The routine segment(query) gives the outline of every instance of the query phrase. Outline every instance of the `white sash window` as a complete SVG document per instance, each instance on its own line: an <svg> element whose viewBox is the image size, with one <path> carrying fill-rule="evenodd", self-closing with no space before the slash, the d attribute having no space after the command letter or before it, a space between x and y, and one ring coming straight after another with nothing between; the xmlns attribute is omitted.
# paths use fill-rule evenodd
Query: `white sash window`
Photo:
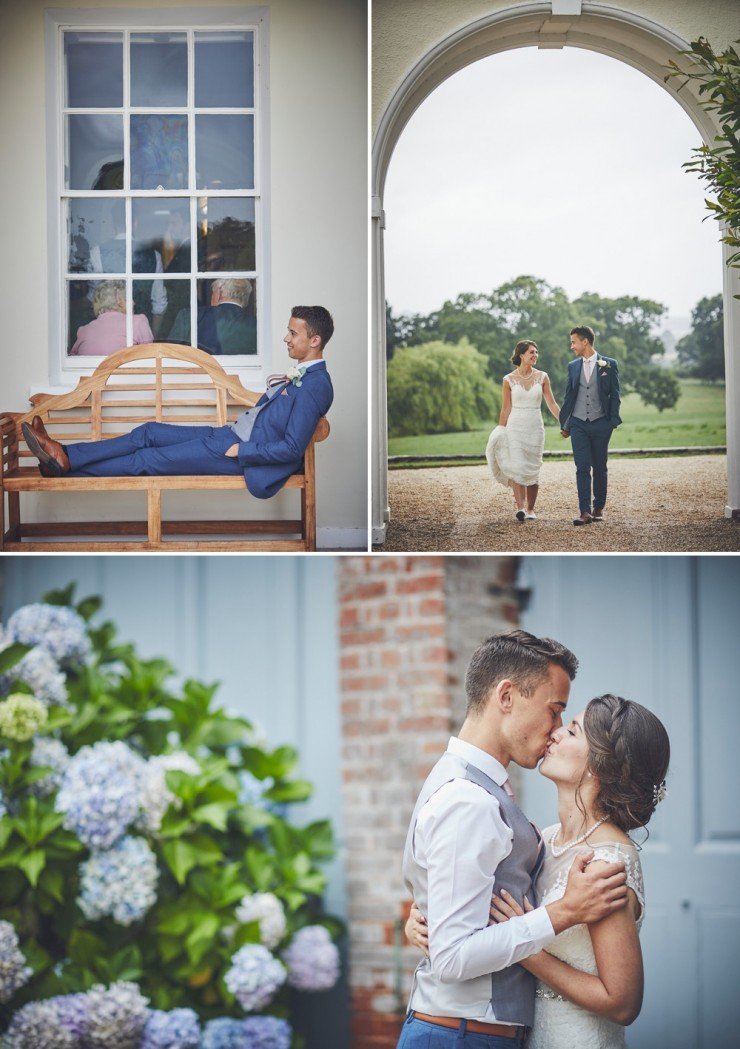
<svg viewBox="0 0 740 1049"><path fill-rule="evenodd" d="M49 198L52 377L61 383L91 371L104 357L122 347L154 340L199 346L248 378L264 375L268 301L266 253L267 208L264 147L266 139L266 15L263 9L203 9L47 12L47 55L52 66L49 142L53 170Z"/></svg>

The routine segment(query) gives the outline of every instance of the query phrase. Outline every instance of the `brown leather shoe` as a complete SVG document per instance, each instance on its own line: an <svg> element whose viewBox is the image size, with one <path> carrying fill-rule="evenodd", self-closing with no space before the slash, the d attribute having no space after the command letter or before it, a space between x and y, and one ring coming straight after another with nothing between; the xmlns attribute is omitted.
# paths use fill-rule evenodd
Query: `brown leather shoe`
<svg viewBox="0 0 740 1049"><path fill-rule="evenodd" d="M38 468L39 472L43 477L50 478L58 477L63 475L61 467L56 462L44 463L40 461L38 463Z"/></svg>
<svg viewBox="0 0 740 1049"><path fill-rule="evenodd" d="M39 415L34 415L31 423L31 427L35 433L39 433L43 435L48 437L43 421Z"/></svg>
<svg viewBox="0 0 740 1049"><path fill-rule="evenodd" d="M603 522L604 519L603 514L603 508L594 508L592 516L593 521L599 522Z"/></svg>
<svg viewBox="0 0 740 1049"><path fill-rule="evenodd" d="M37 457L40 462L54 471L53 475L67 474L70 470L69 459L61 444L48 436L45 431L41 433L36 431L26 423L22 423L22 431L24 439L31 453Z"/></svg>
<svg viewBox="0 0 740 1049"><path fill-rule="evenodd" d="M584 512L578 517L573 519L573 524L576 526L591 524L593 519L591 514Z"/></svg>

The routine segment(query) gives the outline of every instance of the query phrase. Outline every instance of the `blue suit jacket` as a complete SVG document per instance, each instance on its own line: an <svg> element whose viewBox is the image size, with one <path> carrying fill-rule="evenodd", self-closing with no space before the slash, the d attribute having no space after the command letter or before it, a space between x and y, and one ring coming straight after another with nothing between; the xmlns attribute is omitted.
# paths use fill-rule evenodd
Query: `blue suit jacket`
<svg viewBox="0 0 740 1049"><path fill-rule="evenodd" d="M614 428L621 423L619 412L621 398L618 365L615 359L597 353L597 359L607 361L607 367L596 366L599 397L605 416ZM561 429L568 430L579 387L583 365L583 359L579 357L569 363L566 389L559 417Z"/></svg>
<svg viewBox="0 0 740 1049"><path fill-rule="evenodd" d="M245 480L250 493L259 498L268 498L275 494L292 474L300 472L304 454L319 421L328 412L333 400L333 388L324 360L309 367L305 373L300 387L289 383L269 399L265 393L257 403L265 406L257 416L249 441L239 443L237 459L245 474Z"/></svg>

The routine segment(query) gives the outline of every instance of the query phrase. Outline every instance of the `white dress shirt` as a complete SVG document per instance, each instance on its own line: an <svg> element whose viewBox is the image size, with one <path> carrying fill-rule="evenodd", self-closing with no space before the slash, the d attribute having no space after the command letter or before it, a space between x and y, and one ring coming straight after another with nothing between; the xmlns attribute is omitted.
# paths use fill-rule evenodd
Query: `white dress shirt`
<svg viewBox="0 0 740 1049"><path fill-rule="evenodd" d="M512 832L502 818L498 801L482 787L468 780L456 779L445 784L431 796L418 815L414 840L414 851L418 861L428 870L428 914L430 962L433 970L444 983L469 979L506 968L539 951L556 937L546 908L541 907L501 924L488 925L491 900L497 866L512 850ZM447 749L476 767L501 786L509 776L506 769L492 756L471 744L452 737ZM497 1022L490 1006L485 1022Z"/></svg>

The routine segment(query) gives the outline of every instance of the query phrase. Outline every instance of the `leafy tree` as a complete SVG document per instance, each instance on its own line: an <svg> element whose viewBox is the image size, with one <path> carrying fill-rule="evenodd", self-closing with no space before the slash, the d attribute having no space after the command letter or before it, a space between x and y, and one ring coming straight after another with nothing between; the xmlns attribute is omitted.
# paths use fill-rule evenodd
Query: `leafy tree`
<svg viewBox="0 0 740 1049"><path fill-rule="evenodd" d="M724 378L725 371L723 325L723 295L702 298L692 311L692 330L677 343L677 351L682 372L686 375L712 381Z"/></svg>
<svg viewBox="0 0 740 1049"><path fill-rule="evenodd" d="M437 341L418 346L398 348L388 366L388 403L389 431L391 436L427 433L457 432L474 429L483 421L490 421L500 412L500 398L494 383L486 376L486 359L463 338L456 346Z"/></svg>
<svg viewBox="0 0 740 1049"><path fill-rule="evenodd" d="M682 166L689 172L698 173L700 179L706 182L715 199L706 201L706 205L712 215L726 227L721 240L735 250L728 259L728 265L740 268L740 56L733 46L716 55L706 38L701 37L690 44L690 49L683 53L693 61L689 71L682 70L674 60L668 63L670 71L665 80L676 77L697 81L699 95L706 110L715 114L722 132L714 138L714 148L706 144L693 150L694 158Z"/></svg>

